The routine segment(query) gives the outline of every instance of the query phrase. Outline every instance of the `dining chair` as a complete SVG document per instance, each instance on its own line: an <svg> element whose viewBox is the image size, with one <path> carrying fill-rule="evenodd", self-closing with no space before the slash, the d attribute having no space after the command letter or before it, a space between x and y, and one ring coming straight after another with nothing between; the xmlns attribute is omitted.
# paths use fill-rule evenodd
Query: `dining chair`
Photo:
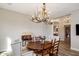
<svg viewBox="0 0 79 59"><path fill-rule="evenodd" d="M39 50L35 50L36 57L37 56L43 56L47 55L50 48L44 48L46 47L45 42L46 41L42 42L44 44L41 44L41 48L43 49Z"/></svg>
<svg viewBox="0 0 79 59"><path fill-rule="evenodd" d="M22 50L22 42L19 42L19 41L15 42L10 45L12 46L12 52L13 52L13 56L33 56L33 51L28 51L27 49L25 49L27 51L23 52L23 50ZM25 48L26 48L26 47Z"/></svg>
<svg viewBox="0 0 79 59"><path fill-rule="evenodd" d="M32 36L30 35L22 35L21 37L22 41L22 45L24 46L28 43L26 42L30 40L31 41L32 40Z"/></svg>
<svg viewBox="0 0 79 59"><path fill-rule="evenodd" d="M51 46L51 49L49 53L49 56L57 56L58 54L59 47L60 39L58 40L55 39Z"/></svg>

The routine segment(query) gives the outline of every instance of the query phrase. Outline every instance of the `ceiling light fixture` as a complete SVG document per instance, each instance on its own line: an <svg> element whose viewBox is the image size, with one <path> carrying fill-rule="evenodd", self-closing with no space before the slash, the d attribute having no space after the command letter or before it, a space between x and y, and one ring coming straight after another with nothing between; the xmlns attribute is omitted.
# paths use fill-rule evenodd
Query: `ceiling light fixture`
<svg viewBox="0 0 79 59"><path fill-rule="evenodd" d="M40 23L43 22L48 24L52 24L53 23L52 20L50 20L48 13L46 9L46 5L47 4L43 3L42 10L34 15L33 17L32 15L32 21L36 23Z"/></svg>

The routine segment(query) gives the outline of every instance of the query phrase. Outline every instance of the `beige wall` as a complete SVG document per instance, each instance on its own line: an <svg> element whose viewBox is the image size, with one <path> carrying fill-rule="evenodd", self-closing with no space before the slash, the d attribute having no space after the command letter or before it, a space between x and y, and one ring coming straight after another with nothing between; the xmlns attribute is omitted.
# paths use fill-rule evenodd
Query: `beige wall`
<svg viewBox="0 0 79 59"><path fill-rule="evenodd" d="M72 50L76 50L79 51L79 35L76 35L76 24L79 24L79 10L77 11L72 13L71 18L72 22L71 23L71 48Z"/></svg>
<svg viewBox="0 0 79 59"><path fill-rule="evenodd" d="M62 41L63 40L64 40L65 35L63 34L65 34L64 31L64 25L70 25L71 23L71 16L69 15L67 16L60 17L55 19L58 20L59 20L59 35ZM70 18L67 18L68 17Z"/></svg>
<svg viewBox="0 0 79 59"><path fill-rule="evenodd" d="M25 15L15 12L7 10L1 9L0 10L0 51L5 51L7 48L7 39L11 39L12 42L17 39L20 39L23 32L32 32L33 33L33 37L34 36L42 35L47 37L51 36L50 32L51 33L50 29L51 31L51 26L47 26L47 25L43 23L40 23L36 24L38 23L34 23L31 21L31 17L27 15Z"/></svg>

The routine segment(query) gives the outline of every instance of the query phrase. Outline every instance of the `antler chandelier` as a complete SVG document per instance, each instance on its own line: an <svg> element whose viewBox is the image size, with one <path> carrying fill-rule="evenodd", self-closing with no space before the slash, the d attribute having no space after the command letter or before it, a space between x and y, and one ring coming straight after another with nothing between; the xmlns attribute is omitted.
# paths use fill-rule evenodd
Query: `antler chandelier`
<svg viewBox="0 0 79 59"><path fill-rule="evenodd" d="M33 16L32 17L32 21L36 23L40 23L43 22L48 24L52 24L52 23L48 15L46 8L46 4L44 3L43 2L42 10Z"/></svg>

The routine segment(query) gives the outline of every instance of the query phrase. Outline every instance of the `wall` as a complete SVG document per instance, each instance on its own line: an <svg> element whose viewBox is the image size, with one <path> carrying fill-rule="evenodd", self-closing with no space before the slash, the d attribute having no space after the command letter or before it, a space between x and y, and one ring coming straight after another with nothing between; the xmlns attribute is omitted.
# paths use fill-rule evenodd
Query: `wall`
<svg viewBox="0 0 79 59"><path fill-rule="evenodd" d="M69 15L65 15L67 16L64 16L54 19L59 21L59 26L58 24L59 28L59 36L63 42L65 37L64 25L71 25L71 16Z"/></svg>
<svg viewBox="0 0 79 59"><path fill-rule="evenodd" d="M63 40L64 42L64 35L65 37L64 33L65 35L64 30L64 23L63 18L58 19L62 21L59 22L59 35L62 41Z"/></svg>
<svg viewBox="0 0 79 59"><path fill-rule="evenodd" d="M33 34L33 36L40 35L44 35L48 37L48 34L50 37L50 32L51 26L47 26L46 24L42 23L37 23L39 24L31 22L31 18L30 18L26 15L21 14L16 12L8 11L9 10L0 9L0 51L5 51L7 48L7 40L10 39L11 39L12 42L17 39L20 39L23 32L32 32Z"/></svg>
<svg viewBox="0 0 79 59"><path fill-rule="evenodd" d="M53 40L53 25L47 25L46 28L45 34L47 38L48 41L49 39L49 42L52 38Z"/></svg>
<svg viewBox="0 0 79 59"><path fill-rule="evenodd" d="M79 10L77 11L72 13L71 18L71 48L72 50L76 50L79 51L79 36L76 35L76 24L79 24Z"/></svg>

